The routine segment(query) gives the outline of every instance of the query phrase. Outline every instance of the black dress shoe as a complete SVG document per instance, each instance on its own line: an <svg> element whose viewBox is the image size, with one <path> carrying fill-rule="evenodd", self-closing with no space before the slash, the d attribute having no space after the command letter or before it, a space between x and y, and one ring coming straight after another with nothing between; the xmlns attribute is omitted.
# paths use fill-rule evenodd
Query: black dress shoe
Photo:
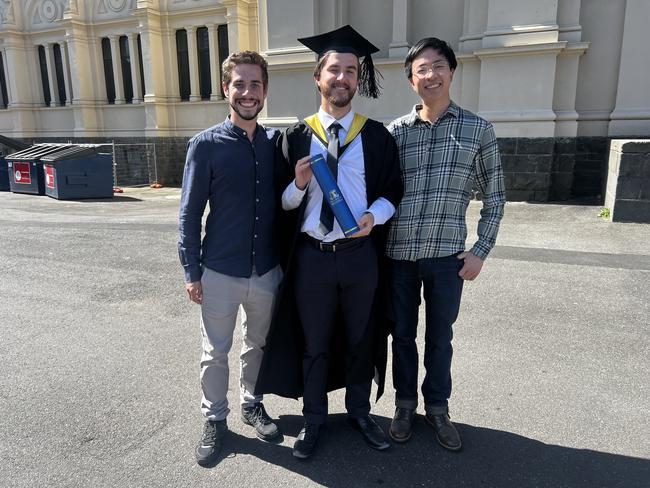
<svg viewBox="0 0 650 488"><path fill-rule="evenodd" d="M389 437L396 442L402 443L406 442L411 438L412 432L412 426L415 416L415 410L401 407L396 407L395 414L391 423L389 431Z"/></svg>
<svg viewBox="0 0 650 488"><path fill-rule="evenodd" d="M356 418L348 417L348 423L356 430L360 432L370 447L377 450L385 450L389 448L390 444L382 430L370 416L364 416L366 417Z"/></svg>
<svg viewBox="0 0 650 488"><path fill-rule="evenodd" d="M300 459L306 459L312 456L316 448L319 436L322 426L321 424L313 424L305 423L296 440L293 447L293 456Z"/></svg>
<svg viewBox="0 0 650 488"><path fill-rule="evenodd" d="M426 422L431 425L436 433L436 438L441 446L451 451L459 451L462 446L460 435L450 419L448 413L432 414L426 413L425 418Z"/></svg>
<svg viewBox="0 0 650 488"><path fill-rule="evenodd" d="M223 438L228 430L226 419L218 421L206 420L203 432L200 442L195 451L196 460L198 464L205 467L210 466L217 461L221 447Z"/></svg>

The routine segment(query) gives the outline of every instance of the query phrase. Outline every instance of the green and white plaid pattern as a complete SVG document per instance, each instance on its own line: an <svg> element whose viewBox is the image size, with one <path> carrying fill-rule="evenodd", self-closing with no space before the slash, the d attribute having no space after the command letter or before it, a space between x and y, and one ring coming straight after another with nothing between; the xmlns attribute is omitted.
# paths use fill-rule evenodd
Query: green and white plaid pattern
<svg viewBox="0 0 650 488"><path fill-rule="evenodd" d="M478 227L478 240L470 251L484 260L495 243L505 204L505 190L498 146L493 127L490 123L474 114L459 107L452 102L446 112L433 124L422 120L417 113L421 107L416 105L411 113L393 121L388 128L396 140L399 151L401 173L404 184L404 196L396 211L389 231L386 253L390 258L413 261L424 258L444 257L464 250L467 233L466 213L475 181L483 196L483 207Z"/></svg>

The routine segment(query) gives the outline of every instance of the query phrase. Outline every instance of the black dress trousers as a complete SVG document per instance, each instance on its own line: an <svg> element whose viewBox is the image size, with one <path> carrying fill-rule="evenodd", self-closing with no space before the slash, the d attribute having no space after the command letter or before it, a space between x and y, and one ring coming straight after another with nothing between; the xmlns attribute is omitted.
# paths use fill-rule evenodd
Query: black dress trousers
<svg viewBox="0 0 650 488"><path fill-rule="evenodd" d="M328 408L327 395L327 378L330 361L346 361L346 357L331 357L332 338L335 330L343 330L348 351L355 350L363 339L367 330L377 283L377 253L370 238L361 238L360 242L352 247L333 252L321 251L311 243L304 240L298 244L296 262L295 297L304 335L305 345L303 360L303 376L304 380L303 411L306 423L321 424L326 421ZM368 415L370 411L371 380L360 384L347 385L345 402L348 414L356 418ZM335 322L339 308L344 321L343 328L336 328Z"/></svg>

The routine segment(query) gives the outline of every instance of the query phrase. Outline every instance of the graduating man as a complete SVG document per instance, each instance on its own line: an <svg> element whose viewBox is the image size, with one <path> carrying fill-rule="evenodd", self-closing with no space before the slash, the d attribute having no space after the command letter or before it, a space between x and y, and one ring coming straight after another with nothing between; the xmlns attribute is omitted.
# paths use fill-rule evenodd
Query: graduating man
<svg viewBox="0 0 650 488"><path fill-rule="evenodd" d="M270 392L291 397L303 396L304 425L294 445L293 454L299 458L308 458L313 454L328 412L327 392L346 386L345 404L350 425L361 433L366 442L374 449L383 450L390 446L382 430L369 415L371 383L376 367L382 369L373 353L373 342L376 338L375 322L371 319L378 284L378 258L383 252L386 225L403 195L395 143L383 125L354 112L351 103L357 87L362 95L378 97L378 90L371 54L379 50L349 26L299 41L319 55L313 78L321 96L321 104L318 112L288 129L282 136L279 144L291 178L282 196L282 206L294 220L285 281L267 345L257 387L258 392ZM310 157L317 154L324 156L361 230L353 236L346 238L326 201L310 167Z"/></svg>
<svg viewBox="0 0 650 488"><path fill-rule="evenodd" d="M280 433L265 411L261 396L253 393L262 357L262 348L269 328L274 301L282 275L274 232L276 207L275 146L278 134L257 124L257 116L263 107L267 92L268 77L266 60L256 52L245 51L231 54L223 63L223 90L230 104L230 115L225 121L194 136L189 142L183 180L179 222L180 238L178 245L180 260L185 272L186 289L189 299L201 306L201 329L203 340L200 375L202 392L201 410L205 419L204 431L195 453L198 465L211 465L217 460L223 437L227 431L226 418L229 412L227 397L229 373L228 358L238 311L241 305L245 314L242 324L243 342L240 357L240 390L241 418L243 422L254 427L259 438L269 440L278 437ZM203 242L201 238L202 216L209 201L210 206Z"/></svg>
<svg viewBox="0 0 650 488"><path fill-rule="evenodd" d="M492 124L451 102L449 91L457 63L453 50L447 43L435 38L425 38L410 48L405 61L405 72L411 86L421 100L410 113L392 122L389 127L398 145L405 193L390 227L386 251L388 257L390 298L395 322L393 336L393 381L396 391L396 409L389 433L393 440L404 443L409 439L417 405L418 355L416 340L421 291L423 285L426 310L424 365L426 372L422 386L426 422L433 427L438 441L444 448L454 451L461 449L461 439L448 414L448 400L451 394L452 326L458 316L464 280L474 280L480 272L485 259L495 243L505 204L505 192L497 141ZM474 183L483 194L483 207L478 227L478 240L469 251L465 251L466 213Z"/></svg>

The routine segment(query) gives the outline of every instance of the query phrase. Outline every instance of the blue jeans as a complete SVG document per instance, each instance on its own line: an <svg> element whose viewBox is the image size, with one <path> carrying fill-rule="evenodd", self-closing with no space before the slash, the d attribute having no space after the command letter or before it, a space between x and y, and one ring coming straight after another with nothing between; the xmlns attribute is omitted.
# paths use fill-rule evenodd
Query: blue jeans
<svg viewBox="0 0 650 488"><path fill-rule="evenodd" d="M416 342L419 306L421 302L421 288L424 284L424 293L426 317L424 365L426 372L422 387L426 412L431 413L447 406L452 387L451 373L453 325L457 318L460 306L463 284L463 280L458 275L464 261L457 259L456 254L448 257L422 259L415 261L389 260L389 267L391 306L395 325L392 344L393 356L393 381L396 392L396 406L415 409L418 403L417 383L418 377L418 354Z"/></svg>

